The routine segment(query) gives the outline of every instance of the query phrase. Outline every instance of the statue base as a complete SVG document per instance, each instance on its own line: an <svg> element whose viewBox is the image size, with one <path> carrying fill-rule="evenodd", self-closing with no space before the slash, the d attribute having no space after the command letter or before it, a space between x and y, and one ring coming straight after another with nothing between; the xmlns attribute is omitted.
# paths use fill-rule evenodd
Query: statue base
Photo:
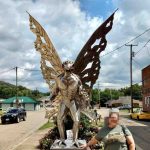
<svg viewBox="0 0 150 150"><path fill-rule="evenodd" d="M59 146L58 143L59 140L55 140L55 141L51 147L50 150L83 150L83 148L79 148L72 145L72 143L73 145L72 140L67 139L65 140L66 146L64 145ZM86 144L86 141L84 140L78 140L78 141L81 145Z"/></svg>

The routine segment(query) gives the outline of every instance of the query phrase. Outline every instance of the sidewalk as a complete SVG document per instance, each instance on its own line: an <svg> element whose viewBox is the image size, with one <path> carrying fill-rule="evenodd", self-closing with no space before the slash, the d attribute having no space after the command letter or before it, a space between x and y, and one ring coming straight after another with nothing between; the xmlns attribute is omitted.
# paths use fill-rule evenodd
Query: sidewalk
<svg viewBox="0 0 150 150"><path fill-rule="evenodd" d="M51 129L47 128L49 129L42 130L38 130L31 135L31 136L27 138L19 144L18 145L14 150L40 150L36 147L39 145L39 141L43 136L44 138L44 135Z"/></svg>
<svg viewBox="0 0 150 150"><path fill-rule="evenodd" d="M126 113L122 112L124 113L121 113L122 117L121 115L120 122L123 124L127 125L133 134L134 138L135 138L136 146L137 150L148 150L146 149L150 146L148 141L150 136L150 129L149 131L150 122L146 122L146 125L144 121L140 121L132 120L122 116L126 116ZM39 141L50 129L49 127L48 129L42 130L38 130L32 134L32 135L28 137L23 141L14 149L12 150L38 150L37 146L39 145ZM100 110L98 110L98 113L102 115L102 117L104 117L108 115L108 109L103 109L103 108ZM138 146L137 144L138 142Z"/></svg>

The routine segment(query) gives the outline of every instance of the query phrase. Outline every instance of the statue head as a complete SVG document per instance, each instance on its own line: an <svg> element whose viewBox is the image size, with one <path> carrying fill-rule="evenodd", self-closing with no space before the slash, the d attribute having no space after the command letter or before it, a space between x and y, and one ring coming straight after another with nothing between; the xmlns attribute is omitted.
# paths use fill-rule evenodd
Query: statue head
<svg viewBox="0 0 150 150"><path fill-rule="evenodd" d="M66 61L64 62L63 62L62 66L65 71L72 71L74 68L73 64L74 66L74 62L70 61Z"/></svg>

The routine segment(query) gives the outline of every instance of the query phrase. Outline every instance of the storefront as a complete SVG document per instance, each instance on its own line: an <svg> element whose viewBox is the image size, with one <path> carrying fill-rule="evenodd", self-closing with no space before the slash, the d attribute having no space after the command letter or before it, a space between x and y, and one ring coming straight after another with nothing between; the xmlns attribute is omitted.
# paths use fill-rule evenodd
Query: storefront
<svg viewBox="0 0 150 150"><path fill-rule="evenodd" d="M29 97L21 96L23 97L18 97L18 102L19 106L23 108L28 111L30 111L39 110L40 108L40 102L37 101ZM11 107L16 107L16 97L11 97L13 98L9 98L3 101L2 104L2 109L5 110L6 110Z"/></svg>

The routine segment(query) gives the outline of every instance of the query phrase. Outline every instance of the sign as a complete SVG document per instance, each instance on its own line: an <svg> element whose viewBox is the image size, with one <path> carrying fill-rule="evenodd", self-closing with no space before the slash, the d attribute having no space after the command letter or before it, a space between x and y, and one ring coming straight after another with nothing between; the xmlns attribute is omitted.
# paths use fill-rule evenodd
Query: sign
<svg viewBox="0 0 150 150"><path fill-rule="evenodd" d="M23 102L23 99L18 99L18 102L21 103ZM16 99L15 100L14 98L13 103L16 103Z"/></svg>
<svg viewBox="0 0 150 150"><path fill-rule="evenodd" d="M72 130L66 130L67 138L67 140L72 140L73 138L73 134Z"/></svg>

